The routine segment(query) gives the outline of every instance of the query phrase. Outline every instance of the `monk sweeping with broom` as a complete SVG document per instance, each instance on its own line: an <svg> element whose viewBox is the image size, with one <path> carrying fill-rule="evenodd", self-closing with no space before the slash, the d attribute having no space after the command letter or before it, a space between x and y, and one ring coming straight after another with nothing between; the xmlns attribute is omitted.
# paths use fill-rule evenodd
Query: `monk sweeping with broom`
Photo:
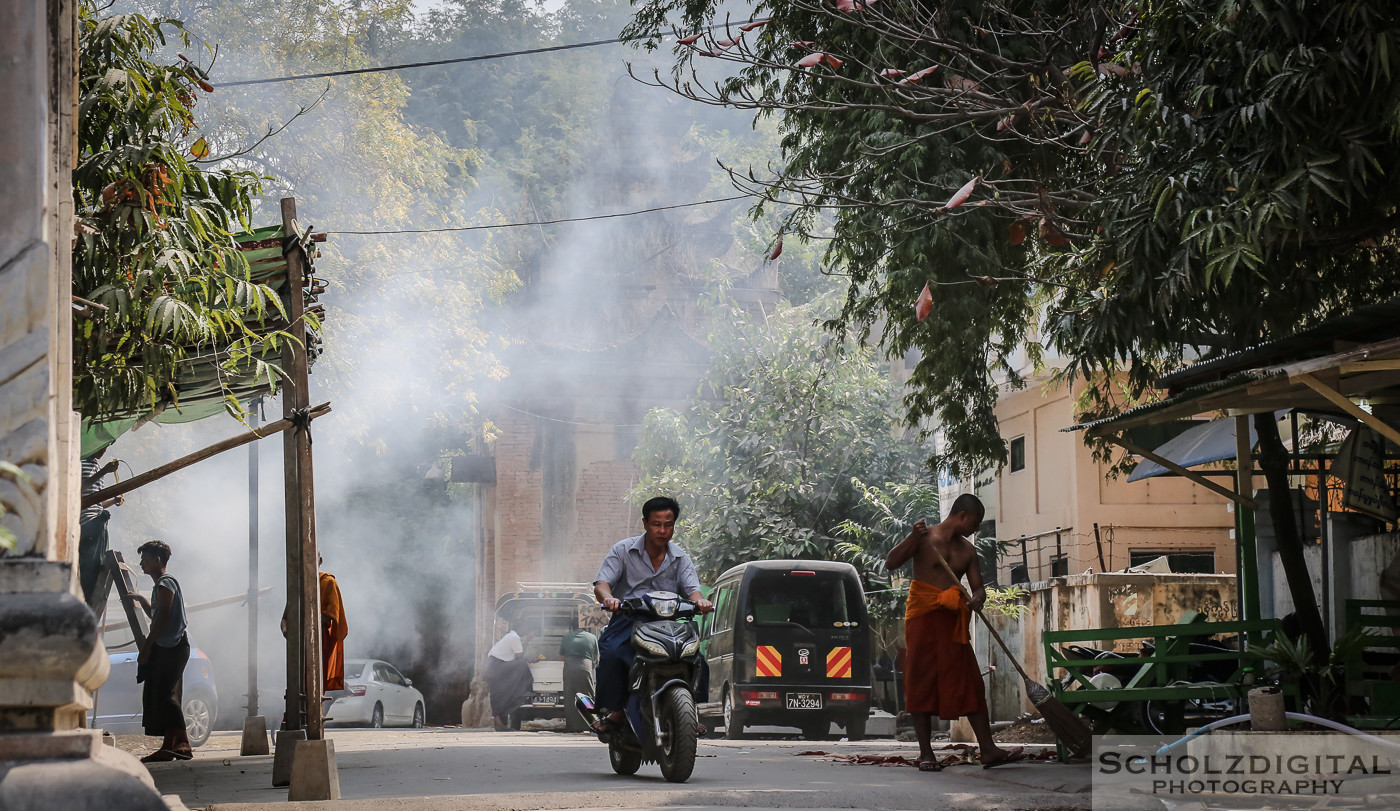
<svg viewBox="0 0 1400 811"><path fill-rule="evenodd" d="M932 719L935 714L946 721L966 716L974 731L984 769L1019 761L1025 758L1022 748L1001 749L993 742L981 672L968 635L972 611L980 609L986 597L975 548L966 538L976 532L985 514L984 504L971 493L957 497L947 518L930 529L922 519L915 523L909 535L891 550L884 565L890 572L913 560L913 576L906 606L906 710L911 714L920 749L918 764L921 771L939 771L941 767L931 745ZM971 588L970 600L959 584L965 575Z"/></svg>

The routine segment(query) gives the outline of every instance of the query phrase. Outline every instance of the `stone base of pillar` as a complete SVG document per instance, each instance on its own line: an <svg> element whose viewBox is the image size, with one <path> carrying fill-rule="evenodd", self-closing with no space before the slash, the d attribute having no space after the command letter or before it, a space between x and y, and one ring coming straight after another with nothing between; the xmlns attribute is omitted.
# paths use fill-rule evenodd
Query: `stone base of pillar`
<svg viewBox="0 0 1400 811"><path fill-rule="evenodd" d="M266 718L262 716L245 717L240 750L240 756L266 755L270 753Z"/></svg>
<svg viewBox="0 0 1400 811"><path fill-rule="evenodd" d="M0 808L6 811L91 810L167 811L170 805L163 800L146 768L133 755L104 744L101 731L77 728L92 703L91 691L103 683L109 672L109 662L92 613L74 594L75 578L71 564L35 559L0 559L0 731Z"/></svg>
<svg viewBox="0 0 1400 811"><path fill-rule="evenodd" d="M306 741L306 730L278 730L276 734L273 768L272 783L273 787L280 787L289 786L291 782L295 749L297 741Z"/></svg>
<svg viewBox="0 0 1400 811"><path fill-rule="evenodd" d="M288 801L339 800L340 796L337 766L333 741L328 739L296 741Z"/></svg>
<svg viewBox="0 0 1400 811"><path fill-rule="evenodd" d="M62 732L0 734L0 807L9 811L48 811L53 808L68 811L168 811L172 806L159 794L147 769L133 756L114 747L103 745L101 732L93 730L71 730Z"/></svg>

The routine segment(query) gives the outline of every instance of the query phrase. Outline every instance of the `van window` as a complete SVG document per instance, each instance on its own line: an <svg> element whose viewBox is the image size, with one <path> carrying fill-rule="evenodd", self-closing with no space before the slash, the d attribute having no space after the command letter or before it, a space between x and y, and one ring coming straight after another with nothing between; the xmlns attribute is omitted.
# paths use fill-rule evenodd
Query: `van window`
<svg viewBox="0 0 1400 811"><path fill-rule="evenodd" d="M736 583L731 582L718 588L715 603L714 617L711 631L711 635L717 634L731 630L736 610Z"/></svg>
<svg viewBox="0 0 1400 811"><path fill-rule="evenodd" d="M853 584L848 584L846 578L839 573L823 572L807 575L796 575L784 571L758 572L750 583L748 613L757 625L795 624L810 628L832 627L860 617L849 607L860 599Z"/></svg>

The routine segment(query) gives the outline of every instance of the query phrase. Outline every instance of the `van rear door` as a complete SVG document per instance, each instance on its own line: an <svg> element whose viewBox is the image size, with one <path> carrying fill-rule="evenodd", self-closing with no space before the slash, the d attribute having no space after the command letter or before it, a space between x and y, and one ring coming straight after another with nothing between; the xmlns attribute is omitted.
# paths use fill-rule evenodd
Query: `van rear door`
<svg viewBox="0 0 1400 811"><path fill-rule="evenodd" d="M748 587L749 600L745 619L750 618L756 645L754 683L768 682L789 684L869 686L868 628L859 582L841 572L793 569L756 571Z"/></svg>

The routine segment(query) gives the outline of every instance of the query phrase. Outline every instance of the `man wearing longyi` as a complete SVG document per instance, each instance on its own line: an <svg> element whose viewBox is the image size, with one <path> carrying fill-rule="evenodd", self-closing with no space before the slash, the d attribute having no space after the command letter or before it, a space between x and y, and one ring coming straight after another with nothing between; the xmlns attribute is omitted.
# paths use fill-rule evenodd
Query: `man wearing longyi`
<svg viewBox="0 0 1400 811"><path fill-rule="evenodd" d="M937 771L941 768L931 746L932 719L935 714L946 720L967 716L977 738L981 762L985 769L1021 760L1025 755L1020 748L1007 750L997 747L992 738L981 673L970 641L969 628L972 611L980 609L986 597L975 547L967 538L977 531L986 510L977 497L967 494L957 497L947 518L931 528L922 520L915 523L910 534L889 553L885 565L890 572L913 560L913 574L906 606L906 710L911 714L920 749L919 762L920 771ZM971 590L970 596L960 585L964 575ZM943 565L944 560L956 576L956 580Z"/></svg>

